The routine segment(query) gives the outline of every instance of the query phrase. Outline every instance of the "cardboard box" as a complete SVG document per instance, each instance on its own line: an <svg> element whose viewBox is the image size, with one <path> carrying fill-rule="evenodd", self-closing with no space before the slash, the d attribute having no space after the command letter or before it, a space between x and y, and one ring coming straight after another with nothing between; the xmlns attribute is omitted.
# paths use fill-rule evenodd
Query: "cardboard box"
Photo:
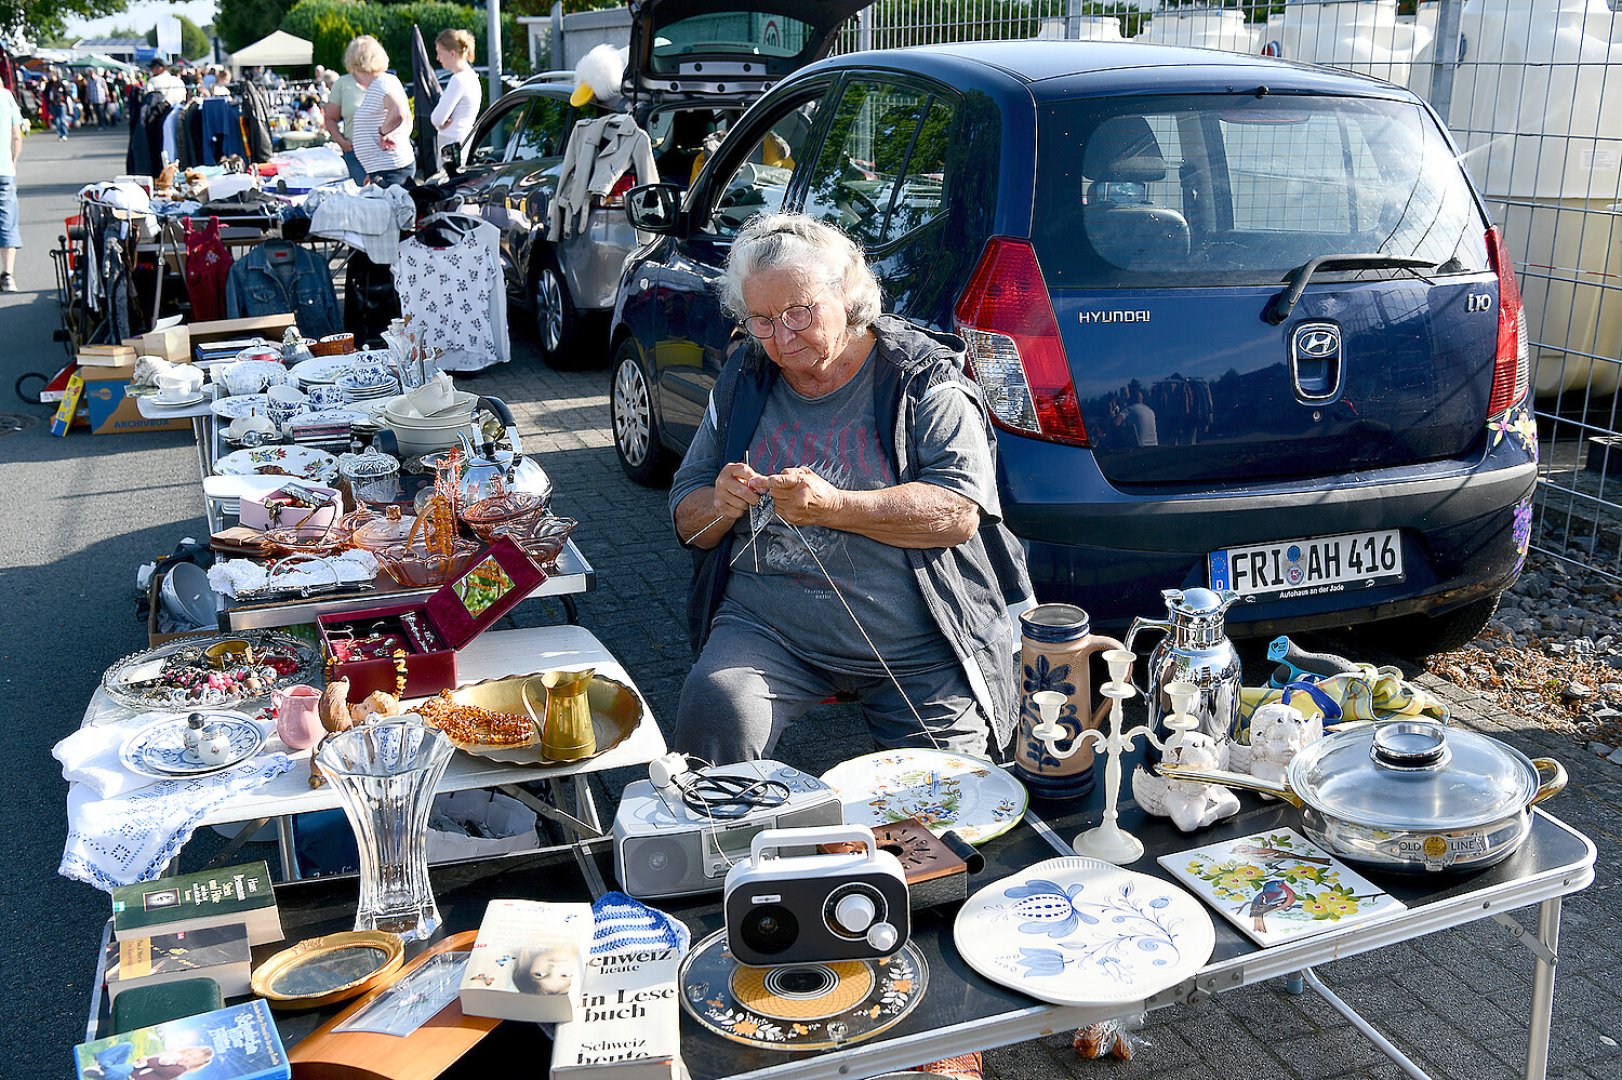
<svg viewBox="0 0 1622 1080"><path fill-rule="evenodd" d="M187 350L193 350L200 344L235 338L259 336L279 343L286 329L296 324L295 317L291 312L266 316L198 322L186 327L189 342Z"/></svg>
<svg viewBox="0 0 1622 1080"><path fill-rule="evenodd" d="M129 346L122 345L82 345L77 354L77 361L81 367L118 368L133 368L137 355L135 350Z"/></svg>
<svg viewBox="0 0 1622 1080"><path fill-rule="evenodd" d="M151 355L173 362L190 362L192 358L190 339L190 329L182 324L161 330L152 331L138 339L139 355Z"/></svg>
<svg viewBox="0 0 1622 1080"><path fill-rule="evenodd" d="M84 379L83 399L88 413L92 434L99 435L175 431L192 432L192 420L184 417L149 419L141 416L135 399L128 394L129 384L135 369L131 366L118 368L81 367L79 373Z"/></svg>
<svg viewBox="0 0 1622 1080"><path fill-rule="evenodd" d="M403 697L426 697L457 686L456 654L546 580L546 575L512 540L502 537L474 558L463 572L425 600L391 604L318 616L317 622L327 663L328 681L349 678L349 700L358 701L377 690ZM363 637L379 622L386 623L381 632L397 637L405 647L405 684L400 687L394 659L389 655L360 659L343 659L355 646L346 636Z"/></svg>

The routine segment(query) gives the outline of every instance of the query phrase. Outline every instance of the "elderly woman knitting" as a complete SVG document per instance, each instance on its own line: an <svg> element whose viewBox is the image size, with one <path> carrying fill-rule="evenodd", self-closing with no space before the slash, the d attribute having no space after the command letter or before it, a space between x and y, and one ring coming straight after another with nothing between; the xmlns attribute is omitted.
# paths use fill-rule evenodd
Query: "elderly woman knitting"
<svg viewBox="0 0 1622 1080"><path fill-rule="evenodd" d="M982 756L1006 743L1015 715L1012 654L1015 637L1007 606L1028 599L1030 587L1021 549L1000 521L992 432L976 386L964 375L963 341L879 313L880 289L859 248L840 232L803 215L757 217L736 236L726 267L722 298L751 339L724 366L697 434L675 478L670 499L677 536L699 559L689 603L690 632L700 653L681 693L675 747L719 764L768 756L785 728L830 694L852 695L860 702L873 739L881 746L934 746Z"/></svg>

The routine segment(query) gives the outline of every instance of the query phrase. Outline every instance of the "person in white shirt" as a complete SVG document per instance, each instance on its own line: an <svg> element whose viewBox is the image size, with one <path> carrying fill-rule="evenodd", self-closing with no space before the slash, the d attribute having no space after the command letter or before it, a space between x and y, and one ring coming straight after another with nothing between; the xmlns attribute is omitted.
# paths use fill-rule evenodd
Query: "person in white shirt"
<svg viewBox="0 0 1622 1080"><path fill-rule="evenodd" d="M438 133L438 156L442 159L446 148L458 145L469 135L480 112L482 101L482 89L480 81L471 67L475 48L475 39L469 31L460 29L444 29L435 38L436 56L440 66L451 74L440 100L432 111L431 120Z"/></svg>
<svg viewBox="0 0 1622 1080"><path fill-rule="evenodd" d="M162 93L167 100L176 105L182 104L186 97L186 87L180 78L169 72L165 61L159 58L154 58L149 65L150 76L145 87L146 92L158 91Z"/></svg>

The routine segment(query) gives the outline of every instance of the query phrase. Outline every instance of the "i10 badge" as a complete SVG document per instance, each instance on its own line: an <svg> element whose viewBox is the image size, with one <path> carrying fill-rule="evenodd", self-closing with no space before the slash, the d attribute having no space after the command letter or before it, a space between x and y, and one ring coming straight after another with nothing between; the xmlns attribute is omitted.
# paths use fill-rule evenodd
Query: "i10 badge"
<svg viewBox="0 0 1622 1080"><path fill-rule="evenodd" d="M1212 589L1231 589L1253 599L1282 599L1342 592L1402 581L1404 574L1400 533L1396 530L1382 530L1229 548L1212 552L1207 559Z"/></svg>

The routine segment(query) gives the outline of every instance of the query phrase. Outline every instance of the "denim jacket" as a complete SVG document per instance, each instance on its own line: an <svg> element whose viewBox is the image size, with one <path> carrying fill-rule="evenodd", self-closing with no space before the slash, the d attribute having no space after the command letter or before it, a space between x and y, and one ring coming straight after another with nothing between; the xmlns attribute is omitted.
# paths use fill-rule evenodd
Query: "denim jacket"
<svg viewBox="0 0 1622 1080"><path fill-rule="evenodd" d="M232 266L224 289L227 318L255 317L293 312L299 329L307 338L317 338L343 331L343 318L326 262L320 255L304 247L281 241L270 241L253 248ZM284 260L270 258L272 250L291 250L291 257Z"/></svg>

